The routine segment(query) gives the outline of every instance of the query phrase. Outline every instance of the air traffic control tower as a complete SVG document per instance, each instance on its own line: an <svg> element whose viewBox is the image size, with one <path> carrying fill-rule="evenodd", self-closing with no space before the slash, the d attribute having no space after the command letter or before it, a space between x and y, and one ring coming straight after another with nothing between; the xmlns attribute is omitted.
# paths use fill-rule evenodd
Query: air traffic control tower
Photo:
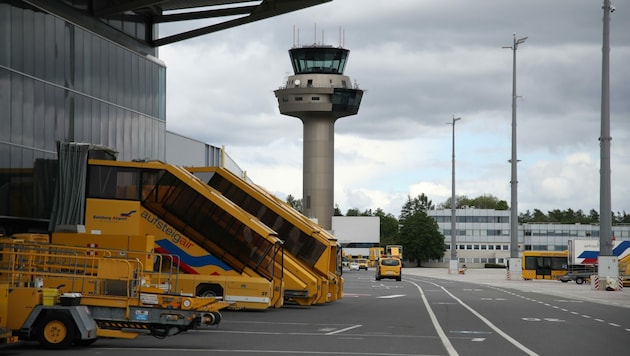
<svg viewBox="0 0 630 356"><path fill-rule="evenodd" d="M315 218L324 229L331 230L332 218L334 210L334 125L336 120L343 117L357 114L362 99L363 91L351 83L350 78L343 74L350 50L339 47L320 45L293 47L289 53L294 72L287 80L286 86L274 91L278 100L280 113L298 118L303 122L303 203L304 215L310 218Z"/></svg>

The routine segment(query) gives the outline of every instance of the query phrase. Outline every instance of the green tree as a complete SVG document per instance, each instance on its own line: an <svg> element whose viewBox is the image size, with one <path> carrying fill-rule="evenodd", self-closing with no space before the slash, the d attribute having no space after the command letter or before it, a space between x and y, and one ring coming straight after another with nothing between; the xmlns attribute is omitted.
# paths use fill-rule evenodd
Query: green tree
<svg viewBox="0 0 630 356"><path fill-rule="evenodd" d="M549 218L540 210L538 209L534 209L532 222L549 222Z"/></svg>
<svg viewBox="0 0 630 356"><path fill-rule="evenodd" d="M334 210L333 212L333 216L343 216L343 215L338 205L339 204L335 204Z"/></svg>
<svg viewBox="0 0 630 356"><path fill-rule="evenodd" d="M525 213L519 214L519 215L518 219L519 223L528 223L532 221L533 220L533 216L531 212L528 209Z"/></svg>
<svg viewBox="0 0 630 356"><path fill-rule="evenodd" d="M303 213L303 208L302 199L295 199L290 193L286 198L286 202L293 208L301 213Z"/></svg>
<svg viewBox="0 0 630 356"><path fill-rule="evenodd" d="M509 206L507 202L508 201L502 200L497 201L496 210L509 210Z"/></svg>
<svg viewBox="0 0 630 356"><path fill-rule="evenodd" d="M346 216L360 216L360 213L358 209L356 208L351 208L353 209L348 209L346 213Z"/></svg>
<svg viewBox="0 0 630 356"><path fill-rule="evenodd" d="M485 209L496 209L497 205L499 201L497 197L496 197L492 195L486 194L477 197L473 199L472 200L470 204L467 205L472 206L476 207L474 208Z"/></svg>
<svg viewBox="0 0 630 356"><path fill-rule="evenodd" d="M417 210L400 222L400 230L398 242L403 246L405 259L417 260L417 266L421 266L421 260L438 259L443 257L446 248L443 235L439 231L437 223L434 219L428 216L424 210Z"/></svg>
<svg viewBox="0 0 630 356"><path fill-rule="evenodd" d="M423 193L412 200L409 195L407 202L403 205L399 219L403 220L412 215L416 212L421 211L425 211L434 209L434 206L431 200L429 200L427 196Z"/></svg>
<svg viewBox="0 0 630 356"><path fill-rule="evenodd" d="M398 219L390 213L385 213L382 209L378 208L373 215L379 217L380 225L380 235L379 242L381 247L385 247L387 245L398 244L399 226Z"/></svg>

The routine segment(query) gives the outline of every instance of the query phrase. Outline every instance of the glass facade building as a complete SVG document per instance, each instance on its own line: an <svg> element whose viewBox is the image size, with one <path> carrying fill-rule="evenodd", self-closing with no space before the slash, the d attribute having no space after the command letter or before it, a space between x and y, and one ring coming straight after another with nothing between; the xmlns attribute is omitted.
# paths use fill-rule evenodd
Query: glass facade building
<svg viewBox="0 0 630 356"><path fill-rule="evenodd" d="M146 159L165 159L165 103L166 67L157 57L157 49L144 45L142 39L152 32L137 18L130 16L100 20L92 17L82 9L84 1L47 1L45 5L56 7L54 12L19 1L0 1L0 221L0 233L8 234L19 227L19 221L30 220L26 225L32 230L35 221L49 219L56 172L57 141L85 142L109 147L117 151L119 160Z"/></svg>

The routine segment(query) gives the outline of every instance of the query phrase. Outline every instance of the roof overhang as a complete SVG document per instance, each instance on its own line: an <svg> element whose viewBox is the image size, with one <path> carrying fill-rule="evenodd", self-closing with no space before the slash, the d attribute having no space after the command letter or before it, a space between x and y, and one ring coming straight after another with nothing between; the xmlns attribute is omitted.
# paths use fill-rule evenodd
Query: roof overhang
<svg viewBox="0 0 630 356"><path fill-rule="evenodd" d="M287 13L328 2L333 0L259 0L255 1L241 0L161 0L105 1L92 0L92 6L93 16L99 18L121 15L127 13L132 12L147 19L150 25L204 19L210 19L231 18L210 25L179 33L152 39L149 44L153 47L157 47L211 33Z"/></svg>

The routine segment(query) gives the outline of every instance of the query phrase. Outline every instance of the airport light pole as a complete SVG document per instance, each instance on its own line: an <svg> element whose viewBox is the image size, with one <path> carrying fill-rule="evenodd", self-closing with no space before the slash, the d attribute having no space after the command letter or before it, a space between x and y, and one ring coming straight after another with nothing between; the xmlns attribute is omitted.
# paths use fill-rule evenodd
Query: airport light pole
<svg viewBox="0 0 630 356"><path fill-rule="evenodd" d="M513 53L512 100L512 140L511 157L510 161L511 165L511 202L510 233L511 237L510 248L510 258L519 258L518 247L518 190L517 167L517 145L516 122L516 102L517 98L516 89L516 52L519 45L524 43L528 37L516 38L516 33L513 33L513 46L506 46L502 47L512 49Z"/></svg>
<svg viewBox="0 0 630 356"><path fill-rule="evenodd" d="M613 241L611 207L611 157L610 149L612 137L610 135L610 99L609 95L610 85L609 67L610 47L610 14L616 10L611 4L610 0L604 0L603 9L603 35L602 58L602 81L601 104L601 122L600 149L600 251L599 256L613 256Z"/></svg>
<svg viewBox="0 0 630 356"><path fill-rule="evenodd" d="M451 207L451 261L457 261L456 238L456 205L455 182L455 125L456 121L461 120L461 116L456 118L453 114L452 122L446 124L452 125L452 184Z"/></svg>

